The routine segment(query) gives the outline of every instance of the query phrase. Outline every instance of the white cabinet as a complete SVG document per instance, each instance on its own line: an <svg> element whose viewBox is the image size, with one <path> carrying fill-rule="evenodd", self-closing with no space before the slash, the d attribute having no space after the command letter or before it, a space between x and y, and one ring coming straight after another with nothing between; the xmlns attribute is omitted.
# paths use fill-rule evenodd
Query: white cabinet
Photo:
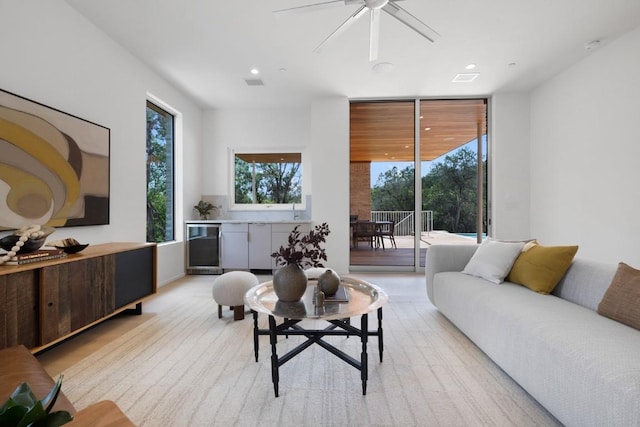
<svg viewBox="0 0 640 427"><path fill-rule="evenodd" d="M268 223L249 223L249 243L248 247L249 255L249 268L254 269L263 269L268 270L272 269L271 247L272 235L272 224Z"/></svg>
<svg viewBox="0 0 640 427"><path fill-rule="evenodd" d="M303 233L308 233L310 229L310 223L259 222L249 223L222 222L221 227L220 251L221 255L220 266L225 270L270 270L278 268L275 258L271 258L271 254L287 244L289 235L295 226L299 224L299 230Z"/></svg>
<svg viewBox="0 0 640 427"><path fill-rule="evenodd" d="M248 232L249 228L247 223L221 223L221 267L224 269L241 269L245 270L250 268L249 263L249 236Z"/></svg>
<svg viewBox="0 0 640 427"><path fill-rule="evenodd" d="M296 225L299 225L298 230L302 233L308 233L310 229L310 224L306 223L272 223L271 249L271 253L278 251L281 246L287 247L288 243L288 237ZM271 268L275 269L279 268L275 258L271 258Z"/></svg>

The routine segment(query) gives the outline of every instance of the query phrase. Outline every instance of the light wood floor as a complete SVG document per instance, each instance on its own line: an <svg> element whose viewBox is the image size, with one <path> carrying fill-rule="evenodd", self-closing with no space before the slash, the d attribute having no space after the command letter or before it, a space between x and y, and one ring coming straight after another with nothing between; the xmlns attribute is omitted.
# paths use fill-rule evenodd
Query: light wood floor
<svg viewBox="0 0 640 427"><path fill-rule="evenodd" d="M90 329L36 355L38 359L50 375L54 376L67 369L130 330L138 326L153 316L159 316L169 307L178 295L186 290L190 283L203 280L213 282L216 276L187 276L172 283L159 288L157 293L143 301L143 315L121 314L105 321ZM424 275L417 273L360 273L356 275L381 286L392 297L396 300L405 300L410 301L423 300L427 303L426 292L424 288ZM271 276L257 275L260 282L271 280ZM249 321L250 315L243 321Z"/></svg>
<svg viewBox="0 0 640 427"><path fill-rule="evenodd" d="M123 313L109 319L53 347L35 355L50 375L56 375L114 340L123 334L162 312L163 305L170 303L170 296L172 292L179 292L180 286L184 286L189 280L182 279L157 289L158 293L146 299L143 303L143 312L140 316Z"/></svg>

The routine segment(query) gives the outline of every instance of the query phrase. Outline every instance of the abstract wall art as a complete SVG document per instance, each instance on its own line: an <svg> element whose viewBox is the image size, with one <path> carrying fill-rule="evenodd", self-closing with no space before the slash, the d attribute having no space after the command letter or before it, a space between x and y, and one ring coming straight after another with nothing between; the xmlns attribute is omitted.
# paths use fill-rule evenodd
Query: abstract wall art
<svg viewBox="0 0 640 427"><path fill-rule="evenodd" d="M11 229L33 224L59 227L109 224L109 181L110 129L0 89L0 229Z"/></svg>

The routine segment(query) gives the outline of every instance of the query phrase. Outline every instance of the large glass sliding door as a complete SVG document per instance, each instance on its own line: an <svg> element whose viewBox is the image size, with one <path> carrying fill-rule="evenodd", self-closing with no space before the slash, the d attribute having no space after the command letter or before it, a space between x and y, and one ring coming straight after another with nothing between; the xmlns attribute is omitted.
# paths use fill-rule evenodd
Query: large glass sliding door
<svg viewBox="0 0 640 427"><path fill-rule="evenodd" d="M432 244L440 242L480 242L487 231L487 186L486 176L487 130L487 116L486 99L468 99L466 100L421 100L420 105L420 150L422 185L422 204L423 210L430 212L431 228L423 239Z"/></svg>
<svg viewBox="0 0 640 427"><path fill-rule="evenodd" d="M387 102L362 102L351 104L350 133L350 204L351 238L350 265L355 266L391 266L413 269L415 265L414 247L415 203L415 100ZM372 239L368 237L367 229L372 227L377 234Z"/></svg>
<svg viewBox="0 0 640 427"><path fill-rule="evenodd" d="M424 266L424 258L429 246L436 243L476 243L486 234L486 156L487 150L486 99L471 99L466 100L418 100L383 102L352 102L351 107L351 174L350 178L351 266L355 269L399 269L414 270L418 266ZM377 236L359 235L359 228L365 228L360 222L374 222L379 232ZM394 237L381 236L384 229Z"/></svg>

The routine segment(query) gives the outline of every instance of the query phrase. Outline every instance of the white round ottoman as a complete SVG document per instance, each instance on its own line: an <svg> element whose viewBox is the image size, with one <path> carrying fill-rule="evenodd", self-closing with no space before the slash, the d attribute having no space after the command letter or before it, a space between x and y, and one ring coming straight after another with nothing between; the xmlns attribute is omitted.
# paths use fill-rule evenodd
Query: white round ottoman
<svg viewBox="0 0 640 427"><path fill-rule="evenodd" d="M242 271L233 271L222 274L214 282L212 288L212 295L218 306L218 318L222 318L222 306L228 306L232 308L234 312L234 320L240 320L244 319L244 295L249 289L259 284L257 277L253 273Z"/></svg>

